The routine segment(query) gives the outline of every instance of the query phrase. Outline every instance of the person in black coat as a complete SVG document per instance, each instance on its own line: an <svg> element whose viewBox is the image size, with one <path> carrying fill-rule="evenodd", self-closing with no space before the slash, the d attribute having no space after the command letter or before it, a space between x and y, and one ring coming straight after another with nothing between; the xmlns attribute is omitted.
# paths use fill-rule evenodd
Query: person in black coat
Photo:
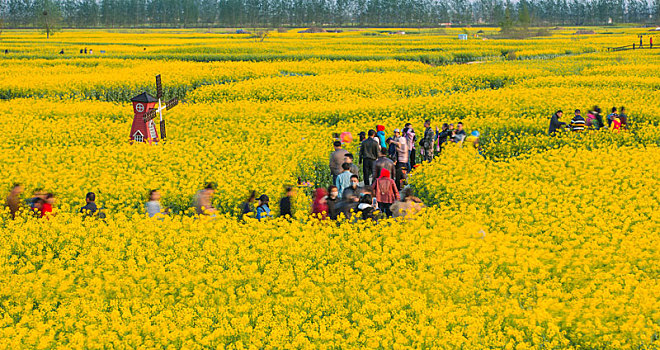
<svg viewBox="0 0 660 350"><path fill-rule="evenodd" d="M554 133L558 131L562 128L566 126L566 123L559 121L559 120L563 115L563 111L560 110L553 114L553 115L550 120L549 131L549 135L553 135Z"/></svg>
<svg viewBox="0 0 660 350"><path fill-rule="evenodd" d="M287 187L285 191L286 193L284 197L280 199L280 216L285 218L288 214L288 217L293 218L291 199L294 195L294 191L293 187Z"/></svg>

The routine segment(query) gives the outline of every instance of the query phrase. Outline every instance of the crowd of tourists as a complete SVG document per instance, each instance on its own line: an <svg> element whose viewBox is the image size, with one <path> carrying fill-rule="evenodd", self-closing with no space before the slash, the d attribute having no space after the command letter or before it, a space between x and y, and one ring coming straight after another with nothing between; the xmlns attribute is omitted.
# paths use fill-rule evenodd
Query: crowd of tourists
<svg viewBox="0 0 660 350"><path fill-rule="evenodd" d="M628 129L629 125L629 121L626 112L625 107L613 107L610 113L603 120L602 111L598 106L594 106L588 113L585 119L580 109L576 109L572 118L568 124L560 120L564 114L562 110L555 112L550 119L550 123L548 133L551 135L563 130L569 130L575 132L582 132L588 130L592 130L609 129L616 132Z"/></svg>
<svg viewBox="0 0 660 350"><path fill-rule="evenodd" d="M358 164L355 163L355 156L344 149L345 144L352 141L337 137L329 161L329 169L332 176L331 186L324 188L317 188L313 194L311 214L318 219L336 220L343 217L348 220L377 220L382 217L410 217L424 207L420 199L414 196L412 190L407 184L408 174L419 165L416 160L430 161L442 152L448 143L466 143L479 150L479 131L467 133L462 123L442 125L433 129L429 119L424 124L424 130L419 139L411 124L407 123L402 129L394 129L389 137L384 126L378 124L375 129L360 133ZM54 195L37 188L27 200L22 200L23 186L17 183L13 185L6 199L6 206L13 220L22 210L33 216L47 218L53 215ZM273 217L268 194L258 196L253 190L239 208L244 217L251 216L259 220ZM218 211L212 204L217 185L209 182L193 196L192 207L197 215L217 216ZM158 190L150 190L144 207L148 217L161 217L170 213L160 203L161 195ZM299 187L308 186L300 181L297 186L285 187L285 195L279 200L279 216L294 218L292 201ZM84 198L84 204L78 211L86 217L105 218L105 212L96 204L97 198L95 192L88 192Z"/></svg>

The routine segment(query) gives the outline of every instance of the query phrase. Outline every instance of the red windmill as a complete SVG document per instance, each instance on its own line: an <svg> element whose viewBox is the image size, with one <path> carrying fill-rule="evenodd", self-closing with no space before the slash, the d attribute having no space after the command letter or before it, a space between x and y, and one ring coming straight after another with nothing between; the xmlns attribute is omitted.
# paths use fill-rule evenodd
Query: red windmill
<svg viewBox="0 0 660 350"><path fill-rule="evenodd" d="M160 131L162 140L166 139L165 124L162 112L170 109L178 104L178 99L174 98L168 101L163 105L161 100L162 98L162 88L160 75L156 76L157 99L145 92L132 98L131 101L133 103L134 117L130 134L130 139L135 142L146 142L150 143L159 141L158 134L155 125L154 119L158 114L160 117Z"/></svg>

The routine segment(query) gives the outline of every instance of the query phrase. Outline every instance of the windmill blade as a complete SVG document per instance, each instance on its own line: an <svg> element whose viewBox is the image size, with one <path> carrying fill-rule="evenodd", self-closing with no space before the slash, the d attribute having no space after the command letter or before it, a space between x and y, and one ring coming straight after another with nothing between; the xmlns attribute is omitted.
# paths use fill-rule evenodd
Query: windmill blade
<svg viewBox="0 0 660 350"><path fill-rule="evenodd" d="M177 98L174 98L166 102L166 110L170 110L171 109L179 103L177 102L179 102Z"/></svg>
<svg viewBox="0 0 660 350"><path fill-rule="evenodd" d="M157 114L155 109L150 109L144 116L143 118L144 122L147 122L155 118Z"/></svg>
<svg viewBox="0 0 660 350"><path fill-rule="evenodd" d="M156 81L157 97L158 99L162 99L162 89L161 76L160 74L156 76Z"/></svg>
<svg viewBox="0 0 660 350"><path fill-rule="evenodd" d="M165 140L166 139L166 135L165 122L166 121L162 120L160 122L160 136L161 140Z"/></svg>

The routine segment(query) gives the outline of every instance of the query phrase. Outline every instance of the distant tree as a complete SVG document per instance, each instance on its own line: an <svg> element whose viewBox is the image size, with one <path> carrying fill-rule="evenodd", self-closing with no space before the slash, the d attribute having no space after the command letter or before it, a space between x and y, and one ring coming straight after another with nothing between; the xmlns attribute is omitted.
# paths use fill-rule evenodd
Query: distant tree
<svg viewBox="0 0 660 350"><path fill-rule="evenodd" d="M524 1L520 1L518 15L519 19L518 19L520 26L524 28L528 28L531 24L531 16L529 8L529 6L526 1L522 0Z"/></svg>
<svg viewBox="0 0 660 350"><path fill-rule="evenodd" d="M43 30L46 35L47 40L57 31L60 29L61 19L61 14L60 9L57 3L53 0L41 0L36 8L37 12L37 16L39 19L40 26Z"/></svg>

